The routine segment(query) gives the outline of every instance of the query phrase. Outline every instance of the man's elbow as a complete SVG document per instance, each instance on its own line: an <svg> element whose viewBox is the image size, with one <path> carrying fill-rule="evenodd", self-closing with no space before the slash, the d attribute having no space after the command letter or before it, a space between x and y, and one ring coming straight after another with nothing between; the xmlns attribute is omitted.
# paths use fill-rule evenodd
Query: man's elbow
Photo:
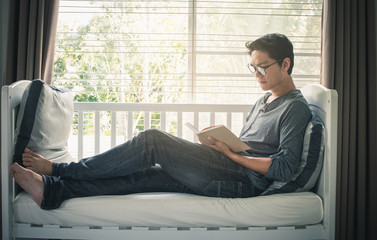
<svg viewBox="0 0 377 240"><path fill-rule="evenodd" d="M284 164L278 164L279 166L274 165L276 164L271 164L271 165L266 175L270 175L273 179L277 181L286 182L292 179L293 178L297 168L296 167L292 167Z"/></svg>

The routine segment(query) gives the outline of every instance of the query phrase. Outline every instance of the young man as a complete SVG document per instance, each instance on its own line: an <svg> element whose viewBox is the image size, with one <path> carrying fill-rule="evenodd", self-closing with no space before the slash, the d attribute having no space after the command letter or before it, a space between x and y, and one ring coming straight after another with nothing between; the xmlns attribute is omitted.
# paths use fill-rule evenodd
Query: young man
<svg viewBox="0 0 377 240"><path fill-rule="evenodd" d="M216 197L250 197L260 195L273 180L284 181L289 180L294 173L299 163L305 129L311 115L308 104L294 84L291 75L294 61L292 44L283 34L269 34L246 44L251 58L249 69L254 74L262 89L268 92L254 104L239 137L250 146L250 150L238 153L232 152L226 144L213 138L209 138L210 143L196 144L157 130L146 130L131 140L99 155L83 159L77 163L54 163L27 149L23 155L24 168L17 164L13 165L10 170L17 183L30 194L39 206L44 209L58 208L64 200L77 197L111 194L124 194L159 191L172 192L183 192Z"/></svg>

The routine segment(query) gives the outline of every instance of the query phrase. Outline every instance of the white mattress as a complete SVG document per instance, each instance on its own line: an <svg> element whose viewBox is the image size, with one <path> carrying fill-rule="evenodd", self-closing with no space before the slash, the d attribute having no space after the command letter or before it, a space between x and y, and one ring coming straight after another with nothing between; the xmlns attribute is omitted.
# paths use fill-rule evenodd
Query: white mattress
<svg viewBox="0 0 377 240"><path fill-rule="evenodd" d="M323 211L321 198L315 194L310 192L282 194L239 199L203 197L194 195L174 193L149 193L118 196L103 196L72 199L65 201L59 209L49 211L41 210L27 194L23 192L17 196L13 206L16 222L39 224L50 224L64 226L136 226L163 227L213 227L230 226L234 227L308 225L321 222L323 218Z"/></svg>

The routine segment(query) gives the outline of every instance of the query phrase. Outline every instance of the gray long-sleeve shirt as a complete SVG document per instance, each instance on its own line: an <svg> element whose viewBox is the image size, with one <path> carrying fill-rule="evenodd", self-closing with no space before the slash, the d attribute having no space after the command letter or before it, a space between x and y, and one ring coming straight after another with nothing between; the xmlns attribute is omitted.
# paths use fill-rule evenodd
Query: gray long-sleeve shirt
<svg viewBox="0 0 377 240"><path fill-rule="evenodd" d="M311 113L307 102L299 90L293 90L287 94L276 99L270 103L264 103L271 93L267 93L256 102L249 114L240 135L240 139L248 144L252 148L246 152L241 154L257 157L271 157L271 164L266 175L263 175L251 170L247 169L247 173L251 181L254 185L262 190L266 189L273 180L286 181L290 179L298 166L301 155L304 133L307 125L311 118Z"/></svg>

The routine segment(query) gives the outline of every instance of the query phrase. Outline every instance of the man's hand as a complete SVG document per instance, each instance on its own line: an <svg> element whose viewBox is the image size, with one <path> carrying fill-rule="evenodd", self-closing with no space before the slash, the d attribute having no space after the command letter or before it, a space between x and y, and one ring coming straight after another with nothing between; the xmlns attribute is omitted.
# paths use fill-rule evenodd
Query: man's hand
<svg viewBox="0 0 377 240"><path fill-rule="evenodd" d="M203 141L200 137L199 140L202 144L227 156L230 152L232 152L229 146L223 142L218 140L211 136L207 138L207 142Z"/></svg>
<svg viewBox="0 0 377 240"><path fill-rule="evenodd" d="M256 157L246 156L240 155L232 151L228 145L223 142L216 139L212 137L208 137L207 140L208 143L204 142L203 140L199 138L199 141L204 145L223 154L233 161L247 168L260 173L264 175L267 174L269 168L271 164L271 159L267 157Z"/></svg>

